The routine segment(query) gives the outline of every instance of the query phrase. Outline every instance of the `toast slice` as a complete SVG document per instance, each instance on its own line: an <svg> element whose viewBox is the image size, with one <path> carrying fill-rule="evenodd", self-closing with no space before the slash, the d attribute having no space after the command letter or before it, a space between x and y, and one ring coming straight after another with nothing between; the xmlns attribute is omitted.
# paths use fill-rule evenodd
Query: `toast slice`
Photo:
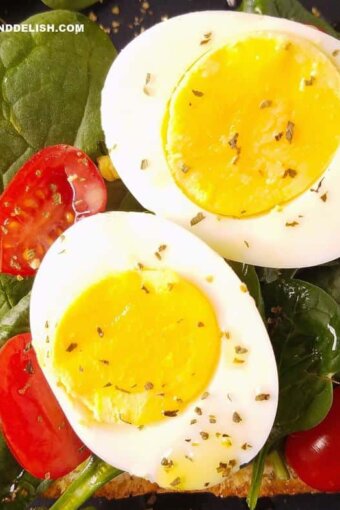
<svg viewBox="0 0 340 510"><path fill-rule="evenodd" d="M168 490L160 489L157 485L140 478L124 473L100 489L96 495L102 497L109 499L117 499L143 495L150 493L172 492ZM290 470L291 478L288 480L281 480L277 478L270 462L268 461L265 468L261 490L261 496L291 495L316 492L305 484ZM223 483L203 492L211 492L219 497L226 497L230 496L243 497L247 497L251 479L252 466L247 466L232 476L227 478ZM71 475L53 483L45 494L49 498L58 498L75 476Z"/></svg>

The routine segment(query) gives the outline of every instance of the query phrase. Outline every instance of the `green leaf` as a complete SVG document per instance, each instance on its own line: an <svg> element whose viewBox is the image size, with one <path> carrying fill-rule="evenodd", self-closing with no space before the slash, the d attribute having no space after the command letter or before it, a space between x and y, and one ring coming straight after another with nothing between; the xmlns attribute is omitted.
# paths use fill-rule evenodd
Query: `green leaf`
<svg viewBox="0 0 340 510"><path fill-rule="evenodd" d="M339 34L326 20L321 17L317 17L303 7L298 0L243 0L241 5L240 10L246 12L261 14L285 18L306 24L313 25L335 37L339 38Z"/></svg>
<svg viewBox="0 0 340 510"><path fill-rule="evenodd" d="M97 3L100 0L41 0L44 4L52 9L66 9L76 11L84 9L93 5Z"/></svg>
<svg viewBox="0 0 340 510"><path fill-rule="evenodd" d="M7 340L16 335L20 333L30 332L29 321L29 313L30 297L30 293L25 296L12 308L0 318L0 348L5 344Z"/></svg>
<svg viewBox="0 0 340 510"><path fill-rule="evenodd" d="M308 429L316 425L323 420L330 408L332 401L332 381L330 375L340 371L340 309L337 303L323 290L311 284L298 280L286 280L282 279L263 286L263 293L266 310L266 314L269 319L269 331L276 357L278 367L280 392L278 410L270 441L272 443L293 432Z"/></svg>
<svg viewBox="0 0 340 510"><path fill-rule="evenodd" d="M9 490L10 486L15 478L18 476L22 469L17 463L14 459L9 451L5 442L1 434L0 435L0 494L1 498L4 497Z"/></svg>
<svg viewBox="0 0 340 510"><path fill-rule="evenodd" d="M81 14L67 11L54 11L39 14L27 19L24 23L32 25L40 24L60 26L65 24L83 27L83 33L47 32L25 33L0 33L0 80L1 84L0 105L0 192L26 160L41 148L52 144L65 143L78 147L94 158L100 153L98 144L104 138L101 126L100 113L101 92L107 72L115 56L115 50L109 38L97 25Z"/></svg>
<svg viewBox="0 0 340 510"><path fill-rule="evenodd" d="M340 304L340 265L335 265L325 266L326 265L311 268L303 270L299 275L301 279L309 282L320 287L333 297L336 302Z"/></svg>
<svg viewBox="0 0 340 510"><path fill-rule="evenodd" d="M0 274L0 319L16 305L17 305L22 298L28 294L32 287L33 282L33 278L25 278L21 280L13 276L5 274Z"/></svg>
<svg viewBox="0 0 340 510"><path fill-rule="evenodd" d="M85 502L101 487L108 482L122 473L121 471L109 465L93 455L75 480L71 484L57 501L51 508L51 510L76 510Z"/></svg>
<svg viewBox="0 0 340 510"><path fill-rule="evenodd" d="M296 275L297 271L297 269L279 269L273 268L257 267L256 270L260 282L269 283L270 283L282 277L286 279L292 278Z"/></svg>
<svg viewBox="0 0 340 510"><path fill-rule="evenodd" d="M1 503L1 510L23 510L28 508L28 504L33 502L34 499L45 491L51 482L49 481L42 481L36 478L19 468L19 473L11 482L9 486L2 496L0 503Z"/></svg>
<svg viewBox="0 0 340 510"><path fill-rule="evenodd" d="M249 265L233 261L228 261L228 263L232 268L240 279L245 283L248 289L250 294L254 299L257 307L262 317L264 318L264 304L260 285L258 277L254 266Z"/></svg>
<svg viewBox="0 0 340 510"><path fill-rule="evenodd" d="M108 195L107 210L110 211L115 211L142 212L146 210L142 206L129 191L121 180L117 178L114 182L106 182Z"/></svg>
<svg viewBox="0 0 340 510"><path fill-rule="evenodd" d="M14 276L4 274L0 274L0 348L8 339L17 334L29 331L29 312L30 292L33 282L33 278L26 278L20 281Z"/></svg>

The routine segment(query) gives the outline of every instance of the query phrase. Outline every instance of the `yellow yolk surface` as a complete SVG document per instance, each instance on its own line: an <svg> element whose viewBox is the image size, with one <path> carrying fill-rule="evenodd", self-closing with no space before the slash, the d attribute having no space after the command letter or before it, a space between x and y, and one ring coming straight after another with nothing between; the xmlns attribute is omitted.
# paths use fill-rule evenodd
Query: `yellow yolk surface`
<svg viewBox="0 0 340 510"><path fill-rule="evenodd" d="M170 170L179 188L195 203L208 211L225 216L243 217L263 213L298 196L311 186L326 170L340 142L340 73L328 57L309 42L280 35L265 35L259 34L228 44L217 50L205 54L188 70L176 87L169 103L163 126L163 142Z"/></svg>
<svg viewBox="0 0 340 510"><path fill-rule="evenodd" d="M203 392L214 372L220 354L220 334L214 311L206 296L194 285L170 270L158 270L145 269L138 271L129 271L111 275L92 286L74 302L61 319L55 334L53 356L53 366L58 376L59 384L63 385L70 397L82 403L89 412L89 417L102 422L112 423L121 421L140 426L158 421L165 417L174 417Z"/></svg>

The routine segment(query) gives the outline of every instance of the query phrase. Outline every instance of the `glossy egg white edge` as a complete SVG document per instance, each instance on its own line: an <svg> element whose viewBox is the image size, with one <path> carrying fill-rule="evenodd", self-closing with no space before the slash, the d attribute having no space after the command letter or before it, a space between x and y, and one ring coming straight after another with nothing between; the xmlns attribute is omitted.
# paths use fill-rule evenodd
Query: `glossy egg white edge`
<svg viewBox="0 0 340 510"><path fill-rule="evenodd" d="M220 462L236 459L235 470L252 459L264 444L271 430L276 413L278 398L278 380L276 364L268 334L252 297L242 289L241 281L223 259L197 237L171 222L147 213L110 212L87 218L71 227L48 251L37 273L32 292L30 317L33 345L45 375L73 428L90 450L110 464L130 473L163 485L160 470L161 459L165 457L187 465L185 490L199 489L222 482L223 475L216 470ZM91 284L116 271L136 268L138 262L153 268L169 267L193 283L204 292L214 307L220 330L230 332L230 340L225 337L221 340L221 354L216 371L206 389L210 398L196 400L175 418L169 418L140 430L134 426L123 423L108 425L98 423L86 424L81 407L76 405L58 385L47 353L52 345L55 326L69 305ZM233 362L235 345L242 345L249 350L246 363L237 366ZM214 439L216 431L230 435L233 445L227 448ZM162 243L168 245L160 261L153 254ZM254 399L260 393L270 393L270 400L259 402ZM210 432L211 440L203 441L200 435L201 430ZM236 411L242 418L242 423L235 423L232 418ZM195 447L184 440L189 437L200 444ZM216 415L217 424L209 423L208 415ZM202 416L197 416L194 410L197 405L202 409ZM245 443L251 445L250 449L241 449ZM193 418L198 419L197 424L189 425ZM187 460L188 455L194 458L193 463ZM213 281L207 281L206 276L213 276ZM48 334L50 343L45 343Z"/></svg>
<svg viewBox="0 0 340 510"><path fill-rule="evenodd" d="M110 156L120 176L126 185L145 208L172 220L195 233L226 258L262 266L286 268L312 266L340 256L340 237L334 234L340 231L340 201L336 192L340 187L340 149L336 154L327 171L310 189L316 189L320 181L319 193L307 191L281 208L276 208L261 216L243 219L221 217L200 208L182 193L171 176L162 146L161 127L168 100L178 81L190 65L206 52L221 46L233 38L260 31L277 32L309 40L329 56L336 66L340 67L340 53L336 57L331 54L340 48L340 41L314 28L290 21L266 16L224 11L208 11L188 14L176 17L152 27L133 40L120 54L111 67L103 90L101 111L103 127ZM191 221L201 211L206 218L192 227ZM209 44L200 45L204 34L212 32ZM143 93L148 73L151 78L147 86L149 95ZM146 170L141 170L141 162L144 158L149 162ZM321 201L320 196L327 192L327 202ZM299 224L294 227L285 226L295 221Z"/></svg>

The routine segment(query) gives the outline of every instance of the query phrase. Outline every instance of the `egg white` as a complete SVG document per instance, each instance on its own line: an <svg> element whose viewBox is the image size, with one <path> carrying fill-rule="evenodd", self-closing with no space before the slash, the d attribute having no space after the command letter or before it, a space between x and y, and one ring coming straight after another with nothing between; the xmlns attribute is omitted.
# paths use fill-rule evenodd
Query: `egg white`
<svg viewBox="0 0 340 510"><path fill-rule="evenodd" d="M172 220L195 233L226 258L262 266L285 268L311 266L336 258L340 255L340 238L337 234L340 230L340 149L323 176L310 189L315 189L321 181L318 194L308 190L284 206L257 217L238 219L218 216L200 208L181 192L171 175L162 146L161 127L167 104L173 90L188 67L206 52L221 46L232 38L260 31L278 32L310 40L329 56L336 65L340 67L340 54L332 56L335 50L340 50L340 41L314 28L283 19L235 12L207 11L179 16L157 25L141 34L123 50L113 64L106 81L102 96L102 120L106 141L112 161L125 184L146 209ZM191 221L201 211L206 219L195 225L191 225ZM209 44L200 45L205 33L212 32ZM144 158L148 163L148 167L141 171L141 162ZM285 225L298 220L298 226L290 228ZM320 196L327 192L327 202L320 200ZM147 95L144 89L148 77Z"/></svg>
<svg viewBox="0 0 340 510"><path fill-rule="evenodd" d="M223 259L198 238L180 227L165 220L146 213L111 212L85 219L71 227L48 251L37 274L32 292L30 317L33 345L45 375L73 428L90 450L110 464L130 473L169 487L168 482L164 482L161 459L171 457L185 472L185 484L177 488L188 490L199 489L222 482L223 475L216 470L220 462L236 459L233 471L251 460L264 444L272 427L277 407L278 395L278 382L276 364L268 334L253 300L236 275ZM58 374L54 373L49 352L53 345L56 325L70 304L93 283L116 271L135 269L138 262L148 267L172 269L202 290L213 305L221 331L228 331L230 338L223 336L221 354L216 371L206 389L210 397L195 401L176 417L147 426L143 429L124 423L110 425L98 423L88 424L81 407L71 400L62 387L58 386ZM234 365L235 345L241 345L249 350L244 365ZM215 437L217 431L231 436L232 446L226 448ZM159 261L154 254L160 244L168 245ZM262 402L254 399L260 393L270 394L270 399ZM235 423L232 415L236 412L242 417L242 423ZM200 431L209 432L210 440L202 441ZM217 424L210 423L208 415L215 415ZM198 416L194 410L198 405L202 410L202 416ZM185 441L188 437L200 445L196 446ZM244 443L252 446L243 450ZM189 424L196 417L197 424Z"/></svg>

